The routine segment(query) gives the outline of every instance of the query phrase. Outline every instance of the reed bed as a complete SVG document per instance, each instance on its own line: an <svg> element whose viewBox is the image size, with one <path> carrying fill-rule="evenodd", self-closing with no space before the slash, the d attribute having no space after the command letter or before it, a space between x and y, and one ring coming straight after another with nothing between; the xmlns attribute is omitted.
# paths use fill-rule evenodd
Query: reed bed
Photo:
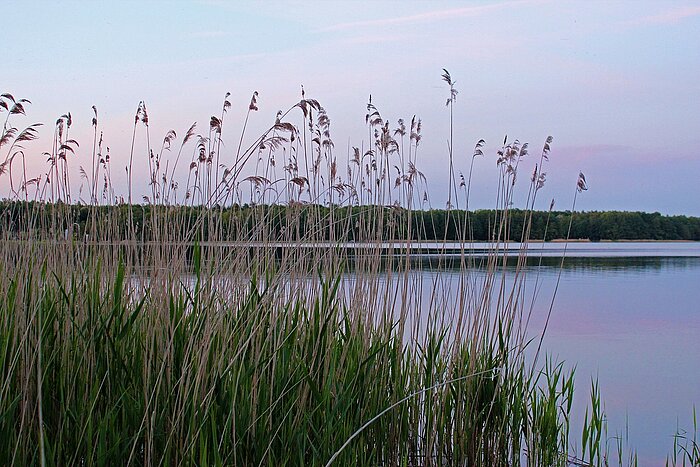
<svg viewBox="0 0 700 467"><path fill-rule="evenodd" d="M79 146L70 136L71 114L58 118L45 172L35 177L26 172L24 147L39 134L35 124L19 132L11 124L30 102L3 93L0 108L7 114L0 144L4 159L0 169L10 191L2 207L0 269L0 460L11 465L364 465L368 466L519 465L605 465L611 460L599 394L595 385L581 440L569 434L575 373L541 355L542 330L528 330L532 312L552 312L551 303L537 307L533 288L526 283L527 243L514 261L505 258L504 243L529 239L529 223L512 239L509 212L515 204L530 213L544 184L551 137L536 158L528 155L528 144L505 140L495 157L499 173L490 250L485 257L473 257L468 209L445 226L457 230L461 250L447 276L444 256L428 258L437 274L421 274L419 259L426 225L412 220L412 211L431 208L427 181L421 172L421 121L415 117L392 128L370 100L366 118L369 141L337 158L326 110L302 91L301 100L285 112L279 112L271 126L259 136L246 135L247 122L258 110L258 92L252 95L236 145L222 145L223 123L231 109L228 95L202 135L193 124L180 139L171 129L158 147L152 147L146 104L138 104L129 159L127 192L121 194L112 179L113 162L102 140L96 107L88 166L80 167L82 190L76 197L69 167ZM452 128L450 123L449 210L467 209L474 158L486 157L480 140L464 173L452 157ZM141 199L133 192L136 173L148 173L149 191ZM452 79L445 70L450 116L457 96ZM530 186L526 200L514 200L515 179ZM587 188L582 174L574 193ZM629 463L619 444L619 464ZM146 147L135 143L145 133ZM528 163L528 176L517 177Z"/></svg>

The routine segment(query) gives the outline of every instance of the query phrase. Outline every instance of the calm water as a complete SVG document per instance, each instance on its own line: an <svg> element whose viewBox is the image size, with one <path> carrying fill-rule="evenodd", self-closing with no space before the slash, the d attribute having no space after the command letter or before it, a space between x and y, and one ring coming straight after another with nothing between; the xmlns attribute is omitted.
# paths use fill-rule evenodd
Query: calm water
<svg viewBox="0 0 700 467"><path fill-rule="evenodd" d="M694 403L700 408L700 243L589 243L569 245L551 320L543 343L547 353L565 362L568 367L576 366L577 398L574 408L578 415L571 437L580 443L580 424L588 397L591 377L598 378L608 420L609 437L629 431L629 445L637 450L641 465L662 465L673 446L673 435L679 426L691 429ZM539 268L539 280L542 285L531 329L534 334L541 329L559 273L560 260L553 251L564 246L547 244L542 247L547 252L541 266L533 265L529 277ZM429 268L423 274L435 274ZM537 251L538 246L531 246L531 252Z"/></svg>
<svg viewBox="0 0 700 467"><path fill-rule="evenodd" d="M628 244L631 256L611 258L568 258L562 274L553 316L545 340L546 350L567 362L576 363L578 388L584 388L591 375L598 377L606 407L611 435L624 432L628 419L630 444L638 450L643 465L661 465L673 445L673 436L678 426L692 429L692 413L694 403L700 408L700 244ZM555 272L550 268L546 273L553 280ZM602 248L598 254L603 255L609 250Z"/></svg>

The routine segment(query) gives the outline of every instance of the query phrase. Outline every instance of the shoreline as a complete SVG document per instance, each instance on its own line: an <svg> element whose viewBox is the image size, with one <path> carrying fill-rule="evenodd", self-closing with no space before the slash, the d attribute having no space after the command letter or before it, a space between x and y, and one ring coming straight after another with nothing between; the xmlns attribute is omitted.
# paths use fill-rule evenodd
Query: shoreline
<svg viewBox="0 0 700 467"><path fill-rule="evenodd" d="M530 243L602 243L700 243L698 240L667 240L645 239L619 239L615 240L609 239L602 239L597 241L593 241L589 239L554 239L546 241L541 240L529 240Z"/></svg>

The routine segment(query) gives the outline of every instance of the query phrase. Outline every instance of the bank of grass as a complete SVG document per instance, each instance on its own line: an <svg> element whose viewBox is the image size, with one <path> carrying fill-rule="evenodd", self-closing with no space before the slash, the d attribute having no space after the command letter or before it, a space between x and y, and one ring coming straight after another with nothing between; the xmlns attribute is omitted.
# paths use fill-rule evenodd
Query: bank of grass
<svg viewBox="0 0 700 467"><path fill-rule="evenodd" d="M133 222L141 207L130 203L120 210L100 209L133 198L115 193L109 157L102 149L96 110L92 165L80 168L90 192L83 232L78 237L68 166L77 143L69 138L70 113L58 119L45 174L29 176L18 148L37 135L5 125L0 148L8 154L1 167L22 215L3 217L0 267L0 460L11 465L389 465L605 465L618 450L620 465L635 462L623 444L609 445L598 390L594 384L582 433L571 433L574 372L541 356L542 330L528 330L531 313L551 313L550 301L537 302L526 279L526 244L513 265L500 247L507 241L529 239L531 213L543 184L551 138L536 159L524 206L524 227L511 239L510 216L517 171L528 159L527 144L506 141L496 156L500 176L490 228L493 247L484 260L469 255L473 228L469 216L459 218L461 250L457 272L441 273L445 259L434 259L435 275L422 274L413 259L421 255L413 247L433 225L411 222L411 211L429 206L427 182L419 169L420 119L391 129L370 101L367 116L370 150L351 150L344 168L334 153L328 116L319 103L303 98L267 130L247 143L244 125L236 153L222 153L221 136L229 98L202 137L191 126L176 149L176 132L168 131L159 151L134 145L127 165L131 189L131 171L146 166L151 180L148 215ZM464 175L450 162L450 203L468 207L471 167ZM387 252L383 244L386 232L398 239L399 215L408 217L408 232ZM285 203L285 229L277 229L266 206ZM139 104L133 131L150 132L146 106ZM24 113L26 102L2 95L9 116ZM193 150L186 177L176 178L176 168L187 152ZM221 207L245 203L254 207L223 218ZM351 252L340 247L350 232L364 246ZM351 217L346 206L366 206L374 215ZM278 241L300 246L329 241L319 248L273 248ZM186 218L174 205L197 207L195 219ZM253 94L246 118L257 109L257 93ZM450 105L457 98L450 79ZM478 142L473 157L484 156ZM586 189L581 175L578 190Z"/></svg>

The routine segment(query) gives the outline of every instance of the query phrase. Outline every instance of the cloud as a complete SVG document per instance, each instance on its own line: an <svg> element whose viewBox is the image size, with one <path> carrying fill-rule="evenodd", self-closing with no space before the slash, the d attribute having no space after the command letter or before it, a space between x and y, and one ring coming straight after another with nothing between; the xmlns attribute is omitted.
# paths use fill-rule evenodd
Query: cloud
<svg viewBox="0 0 700 467"><path fill-rule="evenodd" d="M687 7L671 9L658 14L635 19L625 23L632 26L661 25L675 24L683 20L700 15L700 6L689 6Z"/></svg>
<svg viewBox="0 0 700 467"><path fill-rule="evenodd" d="M553 146L552 153L556 157L561 157L572 162L586 161L591 162L596 161L608 168L613 161L616 166L624 167L633 164L637 166L644 165L653 167L661 163L688 164L688 168L699 164L696 156L691 150L675 149L664 147L657 147L599 143L592 144Z"/></svg>
<svg viewBox="0 0 700 467"><path fill-rule="evenodd" d="M355 45L376 44L394 42L399 42L411 39L411 36L401 35L379 34L373 34L371 35L362 35L348 38L339 41L337 45Z"/></svg>
<svg viewBox="0 0 700 467"><path fill-rule="evenodd" d="M388 18L340 23L322 28L317 31L322 32L341 31L359 28L366 28L373 27L380 28L388 26L422 23L426 23L453 19L459 17L468 17L479 16L486 13L511 7L523 5L544 2L541 0L512 0L499 3L494 3L483 5L462 7L449 9L428 11L411 15L399 16Z"/></svg>

